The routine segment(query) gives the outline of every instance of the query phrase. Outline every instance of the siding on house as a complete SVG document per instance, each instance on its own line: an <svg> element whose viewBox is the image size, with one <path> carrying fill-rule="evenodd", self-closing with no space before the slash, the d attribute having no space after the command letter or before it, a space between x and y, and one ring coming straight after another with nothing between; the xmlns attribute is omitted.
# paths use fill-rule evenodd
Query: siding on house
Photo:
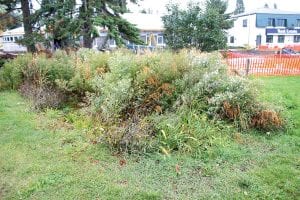
<svg viewBox="0 0 300 200"><path fill-rule="evenodd" d="M257 47L264 46L272 48L282 48L286 46L300 45L300 12L294 12L284 11L273 9L263 8L233 16L234 24L233 28L232 28L227 31L228 41L228 46L233 47L240 47L245 46L253 48Z"/></svg>
<svg viewBox="0 0 300 200"><path fill-rule="evenodd" d="M275 19L275 26L278 26L277 21L280 19L286 19L287 21L287 27L291 28L296 27L297 27L297 20L300 20L300 14L268 14L258 13L257 15L256 13L257 18L256 23L256 27L261 28L267 27L268 26L268 22L269 18Z"/></svg>

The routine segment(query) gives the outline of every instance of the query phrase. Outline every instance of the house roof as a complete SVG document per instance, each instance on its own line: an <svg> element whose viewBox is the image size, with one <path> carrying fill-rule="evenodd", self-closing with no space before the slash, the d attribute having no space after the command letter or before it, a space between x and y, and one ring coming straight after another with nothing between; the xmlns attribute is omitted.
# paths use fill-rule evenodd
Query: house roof
<svg viewBox="0 0 300 200"><path fill-rule="evenodd" d="M296 15L300 15L300 11L286 11L277 9L269 8L257 8L259 9L252 10L236 15L232 16L235 17L239 17L255 14L282 14L289 15L293 14Z"/></svg>
<svg viewBox="0 0 300 200"><path fill-rule="evenodd" d="M0 36L7 36L10 35L8 36L15 35L23 35L24 33L24 27L19 27L14 29L8 30L6 31L1 34Z"/></svg>

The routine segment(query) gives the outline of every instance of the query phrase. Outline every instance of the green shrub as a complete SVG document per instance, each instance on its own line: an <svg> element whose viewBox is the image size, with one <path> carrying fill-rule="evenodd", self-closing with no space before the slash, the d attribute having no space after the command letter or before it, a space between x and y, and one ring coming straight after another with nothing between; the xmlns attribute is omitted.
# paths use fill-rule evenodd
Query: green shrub
<svg viewBox="0 0 300 200"><path fill-rule="evenodd" d="M0 68L3 67L3 66L6 61L6 59L0 58Z"/></svg>
<svg viewBox="0 0 300 200"><path fill-rule="evenodd" d="M93 80L96 76L100 76L108 71L108 64L109 54L105 53L97 52L87 49L82 49L77 52L71 56L72 61L72 65L74 68L74 72L73 76L69 79L63 78L65 79L60 79L56 80L56 84L62 89L76 94L82 97L84 96L86 92L94 92L93 85Z"/></svg>
<svg viewBox="0 0 300 200"><path fill-rule="evenodd" d="M250 80L242 77L228 75L226 64L219 53L202 54L196 51L186 50L176 53L166 51L147 53L140 56L124 50L119 50L109 54L83 49L79 51L68 54L62 51L55 52L52 57L48 58L44 55L32 56L28 54L6 63L0 71L0 87L19 89L22 93L33 101L35 106L40 108L51 107L59 107L63 102L77 101L81 102L80 107L86 106L89 111L101 125L102 140L118 150L134 152L157 151L168 153L175 151L200 155L208 151L214 145L222 145L223 134L227 134L237 128L241 131L253 128L265 131L272 131L284 127L285 121L277 110L258 101L256 87Z"/></svg>
<svg viewBox="0 0 300 200"><path fill-rule="evenodd" d="M137 140L132 137L132 132L128 131L129 127L138 127L141 120L147 119L151 131L136 128L140 133L135 135L143 135L140 143L145 145L145 139L149 144L143 147L147 149L158 149L165 152L178 151L194 153L208 148L210 144L206 143L214 138L221 138L215 134L220 131L229 131L218 126L216 122L223 121L225 127L225 123L230 123L242 130L253 128L264 130L277 129L283 126L282 119L275 110L272 115L266 116L266 107L256 100L257 93L250 81L245 78L227 75L227 67L218 53L208 54L200 54L194 51L183 51L177 54L168 52L139 55L126 54L117 52L108 60L108 72L100 76L96 76L93 82L94 88L96 92L92 99L95 110L102 118L104 123L108 123L106 132L110 134L106 135L107 142L124 150L122 142L126 137L133 140L126 143L137 146ZM154 141L152 135L156 135Z"/></svg>
<svg viewBox="0 0 300 200"><path fill-rule="evenodd" d="M69 55L63 51L57 51L49 58L43 54L33 56L30 54L19 56L15 59L8 62L5 65L0 71L0 88L21 89L21 92L26 96L31 98L35 102L34 104L42 107L46 106L47 107L52 105L56 107L66 100L66 96L79 97L78 99L84 98L86 92L92 92L93 90L91 82L95 76L106 72L107 70L108 54L99 53L89 50L83 50ZM57 101L55 101L55 97L57 97ZM41 101L46 105L42 105ZM41 95L37 95L38 92ZM48 94L53 94L52 96Z"/></svg>
<svg viewBox="0 0 300 200"><path fill-rule="evenodd" d="M4 64L4 65L0 70L0 86L1 88L18 89L22 83L23 81L23 73L26 68L32 61L32 55L30 54L25 54L27 55L19 56L12 60L10 60Z"/></svg>

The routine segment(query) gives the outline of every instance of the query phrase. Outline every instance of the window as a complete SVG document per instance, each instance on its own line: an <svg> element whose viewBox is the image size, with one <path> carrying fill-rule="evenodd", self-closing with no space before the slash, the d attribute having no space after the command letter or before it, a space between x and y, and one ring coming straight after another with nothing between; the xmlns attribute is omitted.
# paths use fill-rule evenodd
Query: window
<svg viewBox="0 0 300 200"><path fill-rule="evenodd" d="M127 41L127 44L130 45L134 45L134 43L129 41Z"/></svg>
<svg viewBox="0 0 300 200"><path fill-rule="evenodd" d="M279 35L278 38L278 43L284 43L285 37L284 35Z"/></svg>
<svg viewBox="0 0 300 200"><path fill-rule="evenodd" d="M286 27L287 25L287 19L277 19L277 26L282 27Z"/></svg>
<svg viewBox="0 0 300 200"><path fill-rule="evenodd" d="M234 36L231 36L230 39L230 43L234 43Z"/></svg>
<svg viewBox="0 0 300 200"><path fill-rule="evenodd" d="M266 38L266 43L273 43L273 35L267 35Z"/></svg>
<svg viewBox="0 0 300 200"><path fill-rule="evenodd" d="M270 26L274 27L275 25L275 19L273 18L268 18L268 25L266 26Z"/></svg>
<svg viewBox="0 0 300 200"><path fill-rule="evenodd" d="M13 37L10 37L10 41L13 42Z"/></svg>
<svg viewBox="0 0 300 200"><path fill-rule="evenodd" d="M160 45L164 44L163 37L162 35L158 35L157 42L157 44L161 44Z"/></svg>
<svg viewBox="0 0 300 200"><path fill-rule="evenodd" d="M147 44L147 36L146 35L142 35L141 38L142 41L146 44Z"/></svg>
<svg viewBox="0 0 300 200"><path fill-rule="evenodd" d="M116 43L114 39L110 39L109 41L109 45L112 46L116 46Z"/></svg>
<svg viewBox="0 0 300 200"><path fill-rule="evenodd" d="M96 46L97 44L98 37L97 39L96 37L93 41L93 46Z"/></svg>
<svg viewBox="0 0 300 200"><path fill-rule="evenodd" d="M244 19L243 22L243 27L247 27L247 19Z"/></svg>
<svg viewBox="0 0 300 200"><path fill-rule="evenodd" d="M153 35L153 39L151 39L151 45L156 45L158 40L158 35Z"/></svg>
<svg viewBox="0 0 300 200"><path fill-rule="evenodd" d="M299 43L300 41L300 35L295 35L294 38L294 43Z"/></svg>
<svg viewBox="0 0 300 200"><path fill-rule="evenodd" d="M300 19L297 19L296 26L296 27L300 27Z"/></svg>

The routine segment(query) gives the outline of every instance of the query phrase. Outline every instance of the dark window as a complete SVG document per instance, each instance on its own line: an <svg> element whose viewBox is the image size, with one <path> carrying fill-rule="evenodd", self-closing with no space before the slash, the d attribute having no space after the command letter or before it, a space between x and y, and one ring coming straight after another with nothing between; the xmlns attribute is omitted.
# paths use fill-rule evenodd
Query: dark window
<svg viewBox="0 0 300 200"><path fill-rule="evenodd" d="M266 38L266 43L273 43L273 35L267 35Z"/></svg>
<svg viewBox="0 0 300 200"><path fill-rule="evenodd" d="M115 46L116 44L115 40L114 39L110 39L109 42L110 47L111 46Z"/></svg>
<svg viewBox="0 0 300 200"><path fill-rule="evenodd" d="M296 27L300 27L300 19L297 19Z"/></svg>
<svg viewBox="0 0 300 200"><path fill-rule="evenodd" d="M247 19L244 19L243 22L243 27L247 27Z"/></svg>
<svg viewBox="0 0 300 200"><path fill-rule="evenodd" d="M282 27L287 27L287 19L277 19L277 26Z"/></svg>
<svg viewBox="0 0 300 200"><path fill-rule="evenodd" d="M157 43L159 44L163 44L163 36L159 35L158 38Z"/></svg>
<svg viewBox="0 0 300 200"><path fill-rule="evenodd" d="M230 43L234 43L234 36L231 36L230 39Z"/></svg>
<svg viewBox="0 0 300 200"><path fill-rule="evenodd" d="M14 42L13 41L13 37L10 37L10 41Z"/></svg>
<svg viewBox="0 0 300 200"><path fill-rule="evenodd" d="M134 43L129 41L127 41L127 44L130 45L134 45Z"/></svg>
<svg viewBox="0 0 300 200"><path fill-rule="evenodd" d="M295 35L294 38L294 43L299 43L300 41L300 35Z"/></svg>
<svg viewBox="0 0 300 200"><path fill-rule="evenodd" d="M270 26L274 27L275 25L275 19L273 18L268 18L268 26Z"/></svg>
<svg viewBox="0 0 300 200"><path fill-rule="evenodd" d="M147 44L147 36L146 35L142 35L141 38L142 41L146 44Z"/></svg>
<svg viewBox="0 0 300 200"><path fill-rule="evenodd" d="M157 44L158 38L157 34L156 36L155 34L152 40L151 38L151 42L153 46L154 45Z"/></svg>
<svg viewBox="0 0 300 200"><path fill-rule="evenodd" d="M285 37L284 35L279 35L278 38L278 43L284 43Z"/></svg>

